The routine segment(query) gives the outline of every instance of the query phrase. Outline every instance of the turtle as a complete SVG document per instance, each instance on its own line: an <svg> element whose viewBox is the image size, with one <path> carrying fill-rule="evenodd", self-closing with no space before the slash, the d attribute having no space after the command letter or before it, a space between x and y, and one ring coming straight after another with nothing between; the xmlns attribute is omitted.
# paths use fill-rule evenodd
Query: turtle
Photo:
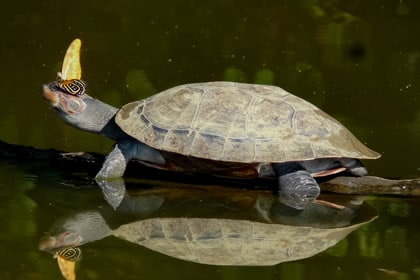
<svg viewBox="0 0 420 280"><path fill-rule="evenodd" d="M53 251L57 248L79 246L112 236L125 240L175 258L198 263L214 265L235 265L250 266L273 265L284 262L307 258L325 250L343 239L351 232L375 219L377 215L376 211L362 199L350 196L329 198L346 205L343 209L335 209L314 203L301 211L285 207L270 194L261 192L257 194L253 192L231 191L230 195L219 196L210 190L192 191L194 195L178 189L174 198L174 189L167 187L159 192L147 193L132 197L133 199L142 198L138 201L124 200L135 212L106 211L106 207L97 207L92 210L83 210L58 219L39 242L39 249L45 251ZM158 195L165 202L162 207L156 207L153 212L144 213L144 201L154 201ZM131 207L133 202L141 207ZM244 199L238 202L238 197ZM134 220L127 221L126 217Z"/></svg>
<svg viewBox="0 0 420 280"><path fill-rule="evenodd" d="M308 258L317 254L333 246L343 239L350 233L371 220L336 228L318 228L307 226L298 226L279 224L272 224L238 219L216 218L193 218L189 217L179 218L152 218L125 224L113 230L108 227L99 214L95 216L91 213L80 213L79 217L86 214L90 218L97 218L104 226L103 231L96 232L91 234L101 235L100 240L110 235L142 246L168 256L192 262L214 265L233 265L250 266L275 265L279 263ZM57 237L45 237L41 242L40 248L47 251L62 240ZM94 240L85 239L84 244ZM90 222L99 223L95 219ZM78 231L70 234L80 234ZM86 224L85 229L90 229Z"/></svg>
<svg viewBox="0 0 420 280"><path fill-rule="evenodd" d="M68 93L55 81L43 86L43 94L50 104L64 121L80 129L104 135L116 141L115 145L95 178L102 179L122 177L128 162L132 159L139 160L147 165L163 169L197 173L206 173L234 177L260 177L275 176L278 180L279 192L295 196L296 206L301 208L319 195L320 189L314 177L345 171L356 176L364 176L368 172L359 159L375 159L381 156L368 148L340 123L310 103L276 86L248 84L222 81L188 84L174 87L142 100L131 102L119 109L92 97L86 93L79 96Z"/></svg>
<svg viewBox="0 0 420 280"><path fill-rule="evenodd" d="M116 141L114 148L110 152L96 176L97 182L101 184L112 178L122 178L128 162L133 159L139 160L146 165L167 170L242 178L275 177L278 181L278 193L280 198L287 198L286 203L298 209L302 209L317 198L320 193L320 188L314 177L336 174L344 171L355 176L363 176L368 173L360 159L379 159L380 154L368 148L339 122L314 105L274 85L251 84L223 81L192 83L172 87L147 98L129 103L120 108L109 105L89 95L86 82L82 81L80 67L75 67L77 74L73 76L60 75L61 81L54 81L43 85L43 95L50 105L66 123L83 130L101 134ZM62 79L72 81L63 83Z"/></svg>

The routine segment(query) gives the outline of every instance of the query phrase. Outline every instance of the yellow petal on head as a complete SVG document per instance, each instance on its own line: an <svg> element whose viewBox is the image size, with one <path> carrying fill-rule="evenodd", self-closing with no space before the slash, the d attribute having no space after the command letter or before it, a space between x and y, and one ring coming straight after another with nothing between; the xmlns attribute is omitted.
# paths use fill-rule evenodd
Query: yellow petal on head
<svg viewBox="0 0 420 280"><path fill-rule="evenodd" d="M61 73L59 75L62 80L81 79L82 73L80 61L80 57L81 41L80 39L76 39L72 41L72 42L69 46L64 57Z"/></svg>
<svg viewBox="0 0 420 280"><path fill-rule="evenodd" d="M57 255L57 260L59 268L65 280L74 280L76 279L75 266L76 262L67 260L59 255Z"/></svg>

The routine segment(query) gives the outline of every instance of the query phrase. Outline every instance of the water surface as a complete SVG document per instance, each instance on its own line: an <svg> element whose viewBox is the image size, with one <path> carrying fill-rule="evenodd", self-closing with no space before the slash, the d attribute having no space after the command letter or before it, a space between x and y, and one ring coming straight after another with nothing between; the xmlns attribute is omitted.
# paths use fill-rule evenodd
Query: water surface
<svg viewBox="0 0 420 280"><path fill-rule="evenodd" d="M128 224L138 219L174 217L178 215L223 218L247 219L266 223L253 207L256 194L265 198L273 197L269 191L249 191L239 188L226 188L224 195L219 186L210 192L208 187L181 183L160 183L153 178L129 185L130 192L137 197L141 192L154 195L164 192L169 194L164 203L154 203L159 211L133 212L131 206L115 210L106 203L100 190L81 174L63 174L51 165L38 163L37 166L7 161L1 161L1 176L8 178L8 183L2 183L0 195L4 202L1 207L3 229L1 235L3 256L0 275L2 279L59 279L60 275L56 261L51 254L38 249L39 242L57 221L88 211L96 211L105 217L109 226L114 228L122 224ZM277 279L282 276L297 279L354 279L355 275L361 279L388 279L388 274L397 275L395 279L418 279L420 259L418 237L420 229L417 220L420 210L418 199L381 198L367 197L363 205L351 216L352 224L373 219L350 233L336 245L309 258L266 266L234 266L200 264L174 258L113 236L108 236L81 246L84 255L78 266L78 279L114 279L118 278L137 279L141 277L164 279L193 279L200 277L207 279L255 279L262 276L266 279ZM339 219L327 218L328 225L319 224L314 227L347 227L347 219L343 216ZM330 196L323 197L328 200L337 199ZM297 221L309 220L314 218L302 218ZM200 191L190 191L196 186ZM339 199L350 199L347 195ZM147 205L144 201L140 205Z"/></svg>

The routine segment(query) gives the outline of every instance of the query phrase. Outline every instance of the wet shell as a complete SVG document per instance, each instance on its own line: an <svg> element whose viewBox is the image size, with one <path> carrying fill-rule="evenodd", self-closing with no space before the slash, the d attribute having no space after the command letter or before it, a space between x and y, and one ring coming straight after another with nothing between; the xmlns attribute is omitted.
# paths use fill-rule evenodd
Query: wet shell
<svg viewBox="0 0 420 280"><path fill-rule="evenodd" d="M81 258L81 250L80 248L72 247L65 247L67 248L63 248L56 252L55 256L56 256L59 268L65 280L75 280L76 278L76 274L75 270L76 262L80 260Z"/></svg>
<svg viewBox="0 0 420 280"><path fill-rule="evenodd" d="M72 41L67 50L64 58L61 72L58 73L59 78L64 81L67 80L77 79L81 79L82 75L81 65L80 62L80 57L81 41L80 39L76 39Z"/></svg>

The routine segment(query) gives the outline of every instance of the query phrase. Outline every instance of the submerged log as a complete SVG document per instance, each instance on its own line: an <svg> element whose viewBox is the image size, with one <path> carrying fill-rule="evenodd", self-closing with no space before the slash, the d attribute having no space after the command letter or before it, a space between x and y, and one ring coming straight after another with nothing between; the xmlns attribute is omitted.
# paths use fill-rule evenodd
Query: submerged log
<svg viewBox="0 0 420 280"><path fill-rule="evenodd" d="M0 140L0 158L28 160L28 159L39 160L64 161L62 162L76 161L85 162L89 164L100 164L104 160L104 156L96 153L79 152L73 153L69 153L53 149L38 149L33 147L20 145L10 144Z"/></svg>
<svg viewBox="0 0 420 280"><path fill-rule="evenodd" d="M410 179L394 180L371 176L366 176L362 177L337 177L321 184L321 190L344 194L380 195L412 196L420 196L420 179Z"/></svg>
<svg viewBox="0 0 420 280"><path fill-rule="evenodd" d="M10 144L0 140L0 159L29 160L47 160L50 164L63 166L68 170L77 172L83 169L84 172L95 174L101 166L105 156L100 154L88 152L79 152L71 153L60 151L53 149L38 149L34 147ZM322 190L325 191L343 194L380 195L407 196L420 196L420 178L416 179L408 179L394 180L371 176L359 177L351 177L339 176L320 184ZM134 169L139 168L139 164L132 163L128 166L127 171L131 175L139 172L132 172ZM244 185L242 180L242 187Z"/></svg>

